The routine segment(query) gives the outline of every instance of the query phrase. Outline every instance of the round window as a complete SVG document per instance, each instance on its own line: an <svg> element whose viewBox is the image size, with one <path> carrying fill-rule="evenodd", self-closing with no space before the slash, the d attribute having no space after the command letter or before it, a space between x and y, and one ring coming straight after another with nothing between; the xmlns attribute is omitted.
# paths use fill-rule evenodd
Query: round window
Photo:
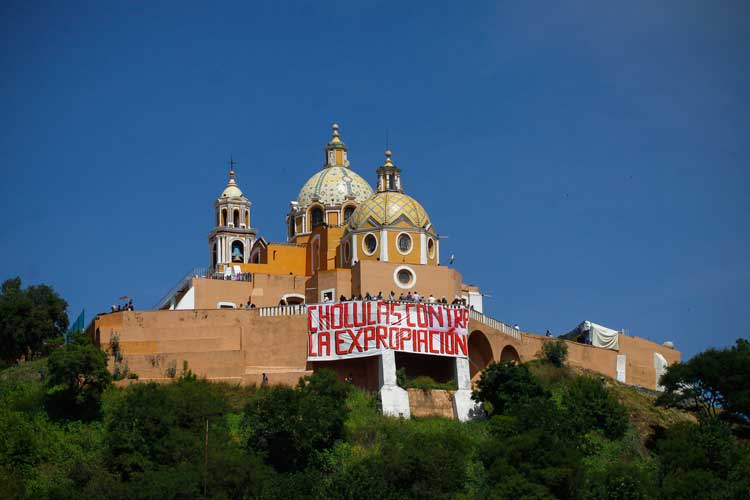
<svg viewBox="0 0 750 500"><path fill-rule="evenodd" d="M364 239L365 250L368 255L372 255L375 251L377 247L377 241L376 237L372 234L367 234Z"/></svg>
<svg viewBox="0 0 750 500"><path fill-rule="evenodd" d="M412 280L412 276L411 272L405 269L402 269L397 273L397 277L400 283L404 285L408 285Z"/></svg>
<svg viewBox="0 0 750 500"><path fill-rule="evenodd" d="M402 253L407 253L411 250L412 244L412 239L407 233L403 233L398 236L397 242L399 251Z"/></svg>
<svg viewBox="0 0 750 500"><path fill-rule="evenodd" d="M435 253L435 244L434 240L430 238L429 240L428 238L428 254L430 258L433 258Z"/></svg>

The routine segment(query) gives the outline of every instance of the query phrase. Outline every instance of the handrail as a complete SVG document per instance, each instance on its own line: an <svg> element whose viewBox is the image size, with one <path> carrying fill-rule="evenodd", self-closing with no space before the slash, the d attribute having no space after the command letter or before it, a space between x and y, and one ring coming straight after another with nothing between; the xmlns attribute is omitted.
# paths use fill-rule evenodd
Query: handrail
<svg viewBox="0 0 750 500"><path fill-rule="evenodd" d="M189 271L178 281L176 285L171 288L157 303L154 309L161 309L169 303L186 285L194 277L205 277L210 273L207 267L195 267Z"/></svg>
<svg viewBox="0 0 750 500"><path fill-rule="evenodd" d="M521 335L519 330L504 323L481 313L475 310L470 310L469 315L470 319L484 323L484 324L516 339L516 340L521 341Z"/></svg>
<svg viewBox="0 0 750 500"><path fill-rule="evenodd" d="M293 316L306 314L307 308L305 304L294 304L296 305L261 307L257 308L258 312L261 317L278 316Z"/></svg>

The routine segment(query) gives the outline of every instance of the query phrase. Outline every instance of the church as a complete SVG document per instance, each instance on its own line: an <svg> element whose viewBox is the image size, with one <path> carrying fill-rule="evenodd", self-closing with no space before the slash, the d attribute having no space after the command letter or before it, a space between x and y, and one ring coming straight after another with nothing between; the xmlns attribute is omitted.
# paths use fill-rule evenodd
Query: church
<svg viewBox="0 0 750 500"><path fill-rule="evenodd" d="M226 186L213 203L214 225L208 235L208 267L196 268L178 281L151 311L120 311L98 315L86 330L96 343L111 354L109 368L138 374L139 380L170 380L184 367L209 380L243 384L291 384L320 367L332 368L344 380L378 393L383 414L398 416L441 414L466 421L475 413L474 403L470 400L472 380L492 361L525 361L538 357L549 337L519 330L484 314L480 288L463 283L460 272L441 261L439 224L432 220L422 204L408 194L409 172L419 167L404 166L404 174L389 149L374 173L374 187L350 165L348 148L336 123L325 146L323 167L303 183L296 198L290 202L285 218L286 242L268 242L251 222L251 202L237 181L232 161ZM569 340L569 364L596 371L625 383L658 390L658 378L667 365L681 360L673 346L614 332L615 341L603 347ZM398 385L397 371L412 377L423 375L455 386L440 402Z"/></svg>

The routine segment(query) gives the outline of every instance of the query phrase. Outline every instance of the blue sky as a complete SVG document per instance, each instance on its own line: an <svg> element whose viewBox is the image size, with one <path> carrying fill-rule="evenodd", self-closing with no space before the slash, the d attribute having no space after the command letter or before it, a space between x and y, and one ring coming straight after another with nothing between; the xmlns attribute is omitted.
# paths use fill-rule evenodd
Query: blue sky
<svg viewBox="0 0 750 500"><path fill-rule="evenodd" d="M624 2L249 2L206 4L187 2L3 2L0 6L0 280L20 274L25 283L50 283L68 300L73 318L85 306L89 319L125 294L135 296L136 307L151 307L189 268L208 264L207 234L212 226L212 202L225 186L230 153L237 162L237 181L253 203L252 222L268 240L284 240L284 215L305 180L320 168L332 121L340 122L354 169L374 184L376 167L382 163L386 129L407 192L422 202L442 235L442 256L453 254L465 281L483 288L487 313L529 331L562 333L587 319L658 341L672 339L686 356L748 336L750 175L749 54L748 2L640 1Z"/></svg>

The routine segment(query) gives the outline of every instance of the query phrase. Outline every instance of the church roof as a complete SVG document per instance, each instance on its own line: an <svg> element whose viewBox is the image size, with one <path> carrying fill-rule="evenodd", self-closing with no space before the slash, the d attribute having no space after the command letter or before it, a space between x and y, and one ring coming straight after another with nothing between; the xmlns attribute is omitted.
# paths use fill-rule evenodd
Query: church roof
<svg viewBox="0 0 750 500"><path fill-rule="evenodd" d="M386 191L377 193L360 204L350 218L349 226L353 231L365 227L368 223L373 226L383 226L393 224L405 220L416 227L423 228L430 224L429 216L421 204L411 197L403 193L391 191Z"/></svg>
<svg viewBox="0 0 750 500"><path fill-rule="evenodd" d="M301 208L306 208L316 200L325 206L340 205L348 199L352 199L358 203L362 202L373 194L372 186L358 174L347 167L337 166L330 166L323 169L311 177L303 186L299 193L297 201Z"/></svg>

